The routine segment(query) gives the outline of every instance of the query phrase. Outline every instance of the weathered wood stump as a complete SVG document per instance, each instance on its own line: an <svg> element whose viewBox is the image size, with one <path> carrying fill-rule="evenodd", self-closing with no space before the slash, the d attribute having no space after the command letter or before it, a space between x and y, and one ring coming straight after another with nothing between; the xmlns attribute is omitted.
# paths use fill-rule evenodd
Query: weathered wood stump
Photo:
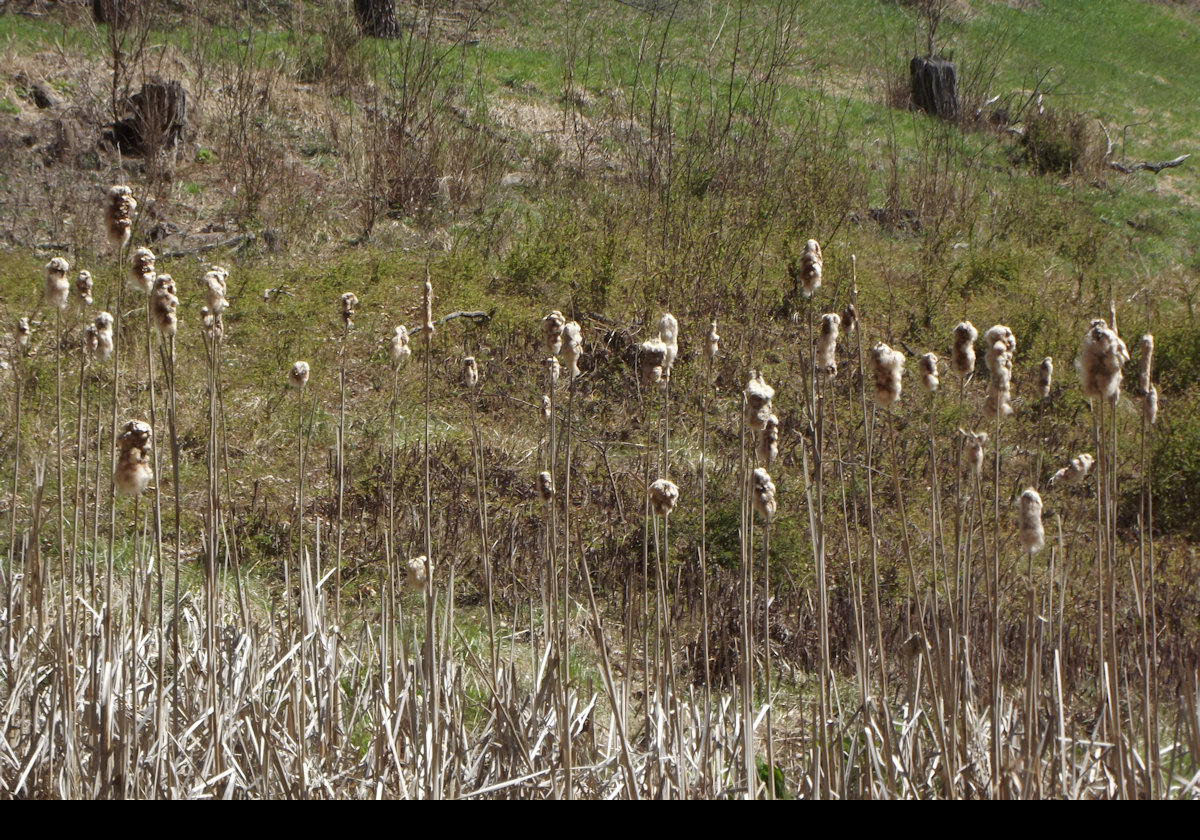
<svg viewBox="0 0 1200 840"><path fill-rule="evenodd" d="M957 91L957 72L953 62L943 59L930 56L928 57L913 57L910 63L910 83L911 99L913 106L928 113L950 121L958 120L959 114L959 103Z"/></svg>
<svg viewBox="0 0 1200 840"><path fill-rule="evenodd" d="M373 38L390 39L398 37L400 28L396 18L393 0L354 0L353 6L356 19L363 34Z"/></svg>

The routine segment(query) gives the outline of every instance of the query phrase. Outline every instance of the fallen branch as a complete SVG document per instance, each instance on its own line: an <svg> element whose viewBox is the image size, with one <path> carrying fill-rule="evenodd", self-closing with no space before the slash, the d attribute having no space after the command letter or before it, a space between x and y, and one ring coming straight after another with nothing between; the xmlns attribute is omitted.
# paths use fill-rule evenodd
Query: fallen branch
<svg viewBox="0 0 1200 840"><path fill-rule="evenodd" d="M1103 156L1103 160L1110 168L1125 174L1129 174L1140 171L1150 171L1157 174L1164 169L1178 167L1191 157L1191 153L1184 154L1170 160L1156 163L1150 162L1141 162L1129 165L1111 159L1113 148L1113 141L1104 123L1097 120L1106 138L1106 150Z"/></svg>

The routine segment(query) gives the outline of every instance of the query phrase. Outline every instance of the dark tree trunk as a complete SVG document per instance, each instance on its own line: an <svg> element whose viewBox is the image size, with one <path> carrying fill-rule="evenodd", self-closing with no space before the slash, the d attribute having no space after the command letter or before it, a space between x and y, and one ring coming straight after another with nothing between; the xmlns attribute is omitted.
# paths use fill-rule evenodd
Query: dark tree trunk
<svg viewBox="0 0 1200 840"><path fill-rule="evenodd" d="M130 97L128 115L112 125L109 139L120 148L123 154L153 154L172 147L184 139L188 126L188 111L186 91L178 81L163 82L155 81L145 83L139 92Z"/></svg>
<svg viewBox="0 0 1200 840"><path fill-rule="evenodd" d="M134 0L91 0L91 6L93 19L96 24L106 24L118 27L122 27L128 22L131 2Z"/></svg>
<svg viewBox="0 0 1200 840"><path fill-rule="evenodd" d="M949 121L957 120L959 116L959 104L957 92L957 75L954 63L943 59L932 57L914 57L910 63L910 75L911 101L916 108Z"/></svg>
<svg viewBox="0 0 1200 840"><path fill-rule="evenodd" d="M389 39L399 37L399 25L396 18L393 0L354 0L354 10L357 21L362 32L369 37Z"/></svg>

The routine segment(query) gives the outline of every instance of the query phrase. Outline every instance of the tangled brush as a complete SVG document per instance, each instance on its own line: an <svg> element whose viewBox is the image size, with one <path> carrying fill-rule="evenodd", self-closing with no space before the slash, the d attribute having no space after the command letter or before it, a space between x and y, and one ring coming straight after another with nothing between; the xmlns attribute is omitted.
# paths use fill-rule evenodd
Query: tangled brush
<svg viewBox="0 0 1200 840"><path fill-rule="evenodd" d="M651 506L655 514L661 516L667 516L674 510L679 499L679 489L675 483L665 479L658 479L651 484L649 493Z"/></svg>
<svg viewBox="0 0 1200 840"><path fill-rule="evenodd" d="M53 308L64 309L68 304L71 285L66 276L69 266L68 262L62 257L54 257L45 266L45 289L44 298L47 305Z"/></svg>
<svg viewBox="0 0 1200 840"><path fill-rule="evenodd" d="M562 349L562 333L566 322L562 312L554 310L542 319L541 323L543 334L543 343L546 352L552 355L558 355Z"/></svg>
<svg viewBox="0 0 1200 840"><path fill-rule="evenodd" d="M835 313L827 313L822 316L820 329L815 352L815 363L818 371L822 372L831 377L835 377L837 373L836 351L842 317Z"/></svg>
<svg viewBox="0 0 1200 840"><path fill-rule="evenodd" d="M296 361L290 370L288 377L289 383L294 387L301 390L308 382L310 374L310 367L308 363L304 361Z"/></svg>
<svg viewBox="0 0 1200 840"><path fill-rule="evenodd" d="M118 438L119 455L114 477L114 481L118 494L135 497L145 491L153 477L151 442L152 432L150 425L142 421L130 420L125 423Z"/></svg>
<svg viewBox="0 0 1200 840"><path fill-rule="evenodd" d="M346 329L352 328L355 311L359 301L356 295L351 292L346 292L341 295L340 300L341 308L340 312L343 323Z"/></svg>
<svg viewBox="0 0 1200 840"><path fill-rule="evenodd" d="M131 237L132 217L138 206L129 186L115 185L108 190L105 208L105 224L107 237L113 248L119 252L129 243Z"/></svg>
<svg viewBox="0 0 1200 840"><path fill-rule="evenodd" d="M462 371L463 383L467 388L473 390L479 385L479 372L477 363L475 358L470 356L463 359L463 367Z"/></svg>
<svg viewBox="0 0 1200 840"><path fill-rule="evenodd" d="M973 432L960 430L965 439L965 455L967 467L974 476L978 477L981 473L984 456L984 449L989 437L988 432Z"/></svg>
<svg viewBox="0 0 1200 840"><path fill-rule="evenodd" d="M926 392L931 394L936 393L939 387L938 368L938 359L935 353L930 352L923 355L919 358L919 370L921 377L922 386Z"/></svg>
<svg viewBox="0 0 1200 840"><path fill-rule="evenodd" d="M759 467L753 471L751 479L751 486L754 508L765 521L771 523L777 511L776 488L769 473L765 468Z"/></svg>
<svg viewBox="0 0 1200 840"><path fill-rule="evenodd" d="M881 342L877 342L870 350L870 360L874 376L874 395L876 403L882 407L886 407L898 402L901 397L905 355Z"/></svg>
<svg viewBox="0 0 1200 840"><path fill-rule="evenodd" d="M204 274L201 283L205 291L207 308L215 314L220 315L229 305L226 298L228 273L222 266L212 266L209 271Z"/></svg>
<svg viewBox="0 0 1200 840"><path fill-rule="evenodd" d="M408 329L405 326L401 325L395 328L390 343L390 353L391 363L393 368L398 368L411 356L411 352Z"/></svg>
<svg viewBox="0 0 1200 840"><path fill-rule="evenodd" d="M133 290L148 293L152 290L155 273L156 256L150 249L142 247L136 250L133 254L130 269L129 288Z"/></svg>
<svg viewBox="0 0 1200 840"><path fill-rule="evenodd" d="M540 498L545 502L551 501L555 494L554 483L551 474L547 471L543 471L538 474L537 481L537 490Z"/></svg>
<svg viewBox="0 0 1200 840"><path fill-rule="evenodd" d="M74 287L76 298L80 307L84 307L92 305L94 301L93 296L93 278L90 272L86 270L81 270L77 276Z"/></svg>
<svg viewBox="0 0 1200 840"><path fill-rule="evenodd" d="M978 337L978 333L975 327L968 321L963 321L956 325L953 331L953 342L950 366L952 372L960 378L967 378L973 373L976 362L974 343Z"/></svg>
<svg viewBox="0 0 1200 840"><path fill-rule="evenodd" d="M411 558L407 561L406 578L406 585L409 590L414 591L423 591L429 574L429 563L426 555L421 555L417 557Z"/></svg>
<svg viewBox="0 0 1200 840"><path fill-rule="evenodd" d="M649 339L641 344L638 351L638 360L641 385L646 388L664 383L664 371L668 351L666 346L660 338L655 337Z"/></svg>
<svg viewBox="0 0 1200 840"><path fill-rule="evenodd" d="M1038 388L1040 397L1044 400L1049 398L1053 382L1054 365L1052 357L1047 356L1042 361L1039 367L1038 382Z"/></svg>
<svg viewBox="0 0 1200 840"><path fill-rule="evenodd" d="M810 297L821 284L823 265L823 259L819 243L814 239L809 239L806 243L800 261L800 278L803 285L804 294L806 298Z"/></svg>
<svg viewBox="0 0 1200 840"><path fill-rule="evenodd" d="M778 455L779 418L772 412L768 417L764 428L759 436L756 449L756 454L760 462L766 467L770 467Z"/></svg>
<svg viewBox="0 0 1200 840"><path fill-rule="evenodd" d="M678 339L679 327L677 319L669 313L665 313L659 321L659 338L666 349L663 366L665 378L669 379L675 362L678 356Z"/></svg>
<svg viewBox="0 0 1200 840"><path fill-rule="evenodd" d="M161 335L168 338L175 335L177 330L177 316L178 300L176 286L171 276L167 274L159 274L155 279L149 303L151 311L156 327Z"/></svg>
<svg viewBox="0 0 1200 840"><path fill-rule="evenodd" d="M756 431L760 432L766 429L769 420L772 415L772 401L775 394L775 389L768 385L763 378L761 371L751 371L750 378L744 391L745 405L744 413L746 425Z"/></svg>
<svg viewBox="0 0 1200 840"><path fill-rule="evenodd" d="M578 322L570 321L563 326L562 333L563 355L567 365L569 379L574 380L580 373L578 363L582 353L582 330Z"/></svg>
<svg viewBox="0 0 1200 840"><path fill-rule="evenodd" d="M1090 471L1094 464L1094 459L1090 454L1082 453L1070 460L1067 466L1060 469L1053 474L1049 480L1048 486L1052 487L1059 483L1074 485L1081 483Z"/></svg>
<svg viewBox="0 0 1200 840"><path fill-rule="evenodd" d="M714 360L719 353L720 341L720 337L717 331L717 323L714 319L711 324L704 349L706 357L710 360Z"/></svg>
<svg viewBox="0 0 1200 840"><path fill-rule="evenodd" d="M1042 520L1042 514L1043 504L1040 496L1034 488L1027 488L1020 497L1018 505L1019 511L1019 539L1023 546L1030 552L1040 551L1044 546L1044 532Z"/></svg>
<svg viewBox="0 0 1200 840"><path fill-rule="evenodd" d="M1115 331L1111 330L1103 319L1094 319L1085 335L1077 364L1086 396L1097 399L1104 399L1115 405L1119 398L1123 366L1130 358L1127 347Z"/></svg>
<svg viewBox="0 0 1200 840"><path fill-rule="evenodd" d="M997 324L990 328L985 335L985 342L988 348L985 359L990 375L988 388L984 403L984 414L990 419L1010 416L1013 412L1011 401L1011 379L1013 354L1016 347L1015 336L1007 326Z"/></svg>

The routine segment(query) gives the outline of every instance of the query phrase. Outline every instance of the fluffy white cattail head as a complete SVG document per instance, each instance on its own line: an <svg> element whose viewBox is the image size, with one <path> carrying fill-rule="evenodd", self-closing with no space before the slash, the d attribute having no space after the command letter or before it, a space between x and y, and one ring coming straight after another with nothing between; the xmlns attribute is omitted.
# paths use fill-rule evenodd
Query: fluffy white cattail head
<svg viewBox="0 0 1200 840"><path fill-rule="evenodd" d="M552 389L558 385L560 379L561 369L561 365L555 356L547 356L543 361L543 366L545 370L550 389Z"/></svg>
<svg viewBox="0 0 1200 840"><path fill-rule="evenodd" d="M966 464L971 473L977 476L981 473L984 455L984 450L989 436L987 432L973 432L960 430L964 436L965 440L964 454Z"/></svg>
<svg viewBox="0 0 1200 840"><path fill-rule="evenodd" d="M756 448L756 454L760 462L766 467L770 467L778 455L779 418L772 412L767 419L764 429L760 432Z"/></svg>
<svg viewBox="0 0 1200 840"><path fill-rule="evenodd" d="M578 362L582 354L582 330L578 322L571 321L564 324L562 331L563 356L567 367L569 379L574 380L580 373Z"/></svg>
<svg viewBox="0 0 1200 840"><path fill-rule="evenodd" d="M152 430L149 424L135 420L125 422L117 441L119 449L118 461L114 475L114 482L118 493L129 496L136 496L145 491L154 476L152 465Z"/></svg>
<svg viewBox="0 0 1200 840"><path fill-rule="evenodd" d="M823 267L823 259L819 243L814 239L809 239L806 243L800 261L800 278L803 285L804 297L810 297L821 284Z"/></svg>
<svg viewBox="0 0 1200 840"><path fill-rule="evenodd" d="M775 389L768 385L763 378L761 371L753 370L744 391L745 405L744 413L746 425L756 431L764 431L772 413L772 401L775 394Z"/></svg>
<svg viewBox="0 0 1200 840"><path fill-rule="evenodd" d="M310 367L308 363L304 361L296 361L290 370L288 378L290 384L294 387L299 389L304 387L308 382L310 374Z"/></svg>
<svg viewBox="0 0 1200 840"><path fill-rule="evenodd" d="M673 512L679 499L679 489L675 483L665 479L658 479L650 485L649 491L651 507L656 515L666 516Z"/></svg>
<svg viewBox="0 0 1200 840"><path fill-rule="evenodd" d="M151 313L156 327L162 336L167 337L175 336L177 329L177 315L178 301L176 285L169 274L158 274L155 279L149 302Z"/></svg>
<svg viewBox="0 0 1200 840"><path fill-rule="evenodd" d="M1111 330L1103 319L1094 319L1084 338L1079 359L1077 364L1086 396L1097 399L1105 399L1114 404L1119 399L1123 365L1129 360L1129 354L1126 346L1115 331Z"/></svg>
<svg viewBox="0 0 1200 840"><path fill-rule="evenodd" d="M27 348L30 341L32 330L28 317L20 317L17 322L15 335L17 348L22 351Z"/></svg>
<svg viewBox="0 0 1200 840"><path fill-rule="evenodd" d="M77 275L74 288L76 298L80 306L89 306L94 303L93 294L94 281L90 272L86 270L81 270Z"/></svg>
<svg viewBox="0 0 1200 840"><path fill-rule="evenodd" d="M473 389L477 387L479 383L479 372L477 363L475 357L465 357L463 360L463 366L462 373L464 385L469 389Z"/></svg>
<svg viewBox="0 0 1200 840"><path fill-rule="evenodd" d="M341 307L340 313L344 324L347 329L353 327L353 320L356 308L359 302L357 296L351 292L346 292L341 295L340 301Z"/></svg>
<svg viewBox="0 0 1200 840"><path fill-rule="evenodd" d="M974 372L976 361L976 356L974 344L978 337L978 333L975 327L968 321L963 321L956 325L953 332L953 343L950 364L951 371L960 378L966 378Z"/></svg>
<svg viewBox="0 0 1200 840"><path fill-rule="evenodd" d="M998 343L1002 343L1007 353L1014 354L1017 344L1014 334L1010 328L1001 324L997 324L988 329L984 337L985 344L990 347Z"/></svg>
<svg viewBox="0 0 1200 840"><path fill-rule="evenodd" d="M1074 485L1081 483L1088 474L1094 464L1094 459L1090 454L1082 453L1070 460L1067 466L1056 471L1049 480L1048 485L1053 486L1059 483Z"/></svg>
<svg viewBox="0 0 1200 840"><path fill-rule="evenodd" d="M930 352L923 355L919 358L919 370L921 377L921 382L922 386L926 392L931 394L936 392L939 386L938 367L938 359L935 353Z"/></svg>
<svg viewBox="0 0 1200 840"><path fill-rule="evenodd" d="M390 344L390 353L391 363L393 368L399 368L411 355L411 350L409 342L409 336L406 326L400 325L395 328Z"/></svg>
<svg viewBox="0 0 1200 840"><path fill-rule="evenodd" d="M1158 411L1159 401L1159 394L1155 385L1151 383L1148 390L1142 397L1143 416L1147 423L1152 426L1155 425Z"/></svg>
<svg viewBox="0 0 1200 840"><path fill-rule="evenodd" d="M129 187L122 185L115 185L108 190L105 206L105 223L107 238L114 249L120 251L130 242L132 225L132 214L136 211L137 203Z"/></svg>
<svg viewBox="0 0 1200 840"><path fill-rule="evenodd" d="M555 494L554 483L551 474L547 471L543 471L538 474L537 480L538 484L537 488L539 496L542 500L547 502L553 498Z"/></svg>
<svg viewBox="0 0 1200 840"><path fill-rule="evenodd" d="M1029 487L1021 495L1018 502L1019 516L1019 537L1022 544L1029 552L1039 552L1044 546L1044 532L1042 520L1042 499L1035 489Z"/></svg>
<svg viewBox="0 0 1200 840"><path fill-rule="evenodd" d="M221 314L229 305L226 297L228 272L219 266L214 266L201 278L201 284L204 288L206 297L206 307L215 314Z"/></svg>
<svg viewBox="0 0 1200 840"><path fill-rule="evenodd" d="M815 362L817 370L831 377L836 376L837 372L836 350L840 327L842 320L837 313L827 313L822 316L820 329L815 352Z"/></svg>
<svg viewBox="0 0 1200 840"><path fill-rule="evenodd" d="M1152 381L1152 372L1154 349L1154 336L1148 333L1141 336L1140 345L1141 356L1139 360L1139 394L1145 395L1150 389Z"/></svg>
<svg viewBox="0 0 1200 840"><path fill-rule="evenodd" d="M857 328L859 320L858 310L854 304L849 304L843 311L841 315L841 326L845 329L847 333L853 333Z"/></svg>
<svg viewBox="0 0 1200 840"><path fill-rule="evenodd" d="M541 399L541 412L544 420L550 420L552 409L552 403L550 397L547 395L543 395Z"/></svg>
<svg viewBox="0 0 1200 840"><path fill-rule="evenodd" d="M1039 394L1042 399L1049 399L1053 381L1054 366L1052 357L1046 356L1039 366L1038 383Z"/></svg>
<svg viewBox="0 0 1200 840"><path fill-rule="evenodd" d="M102 311L95 318L92 325L94 332L94 345L89 337L89 348L97 359L103 361L110 358L114 350L113 317L110 313Z"/></svg>
<svg viewBox="0 0 1200 840"><path fill-rule="evenodd" d="M654 385L660 385L664 383L665 367L668 349L661 339L655 337L649 339L641 344L638 351L638 360L641 383L643 387L650 387Z"/></svg>
<svg viewBox="0 0 1200 840"><path fill-rule="evenodd" d="M753 471L751 481L752 496L755 509L764 520L768 522L772 521L777 511L776 488L769 473L766 469L759 467Z"/></svg>
<svg viewBox="0 0 1200 840"><path fill-rule="evenodd" d="M409 559L406 564L406 585L409 590L416 591L424 591L429 573L429 563L425 554Z"/></svg>
<svg viewBox="0 0 1200 840"><path fill-rule="evenodd" d="M156 274L156 257L150 249L144 247L136 249L133 255L130 267L130 274L128 286L132 290L148 293L152 290L154 278Z"/></svg>
<svg viewBox="0 0 1200 840"><path fill-rule="evenodd" d="M562 349L562 331L566 322L562 312L554 310L542 319L541 324L543 332L543 340L545 351L553 355L558 355Z"/></svg>
<svg viewBox="0 0 1200 840"><path fill-rule="evenodd" d="M714 319L711 324L704 348L705 355L709 360L713 360L719 353L720 337L717 331L717 323Z"/></svg>
<svg viewBox="0 0 1200 840"><path fill-rule="evenodd" d="M423 287L422 310L422 332L428 339L432 339L435 330L433 319L433 288L431 282L426 280Z"/></svg>
<svg viewBox="0 0 1200 840"><path fill-rule="evenodd" d="M666 355L664 361L664 376L669 378L678 355L678 339L679 327L677 319L671 313L665 313L659 321L659 337L666 348Z"/></svg>
<svg viewBox="0 0 1200 840"><path fill-rule="evenodd" d="M1007 326L997 324L990 328L985 335L985 343L988 347L986 361L990 376L984 407L985 416L991 419L1007 417L1013 413L1011 401L1011 388L1012 356L1016 346L1015 336Z"/></svg>
<svg viewBox="0 0 1200 840"><path fill-rule="evenodd" d="M874 394L877 405L886 407L898 402L901 397L905 355L881 342L877 342L870 350L870 360L874 376Z"/></svg>
<svg viewBox="0 0 1200 840"><path fill-rule="evenodd" d="M59 309L64 309L68 304L71 285L66 276L69 266L68 262L62 257L53 257L45 266L45 301L48 306Z"/></svg>
<svg viewBox="0 0 1200 840"><path fill-rule="evenodd" d="M202 333L206 340L217 342L223 340L223 317L221 313L215 313L206 306L202 306L200 310Z"/></svg>

